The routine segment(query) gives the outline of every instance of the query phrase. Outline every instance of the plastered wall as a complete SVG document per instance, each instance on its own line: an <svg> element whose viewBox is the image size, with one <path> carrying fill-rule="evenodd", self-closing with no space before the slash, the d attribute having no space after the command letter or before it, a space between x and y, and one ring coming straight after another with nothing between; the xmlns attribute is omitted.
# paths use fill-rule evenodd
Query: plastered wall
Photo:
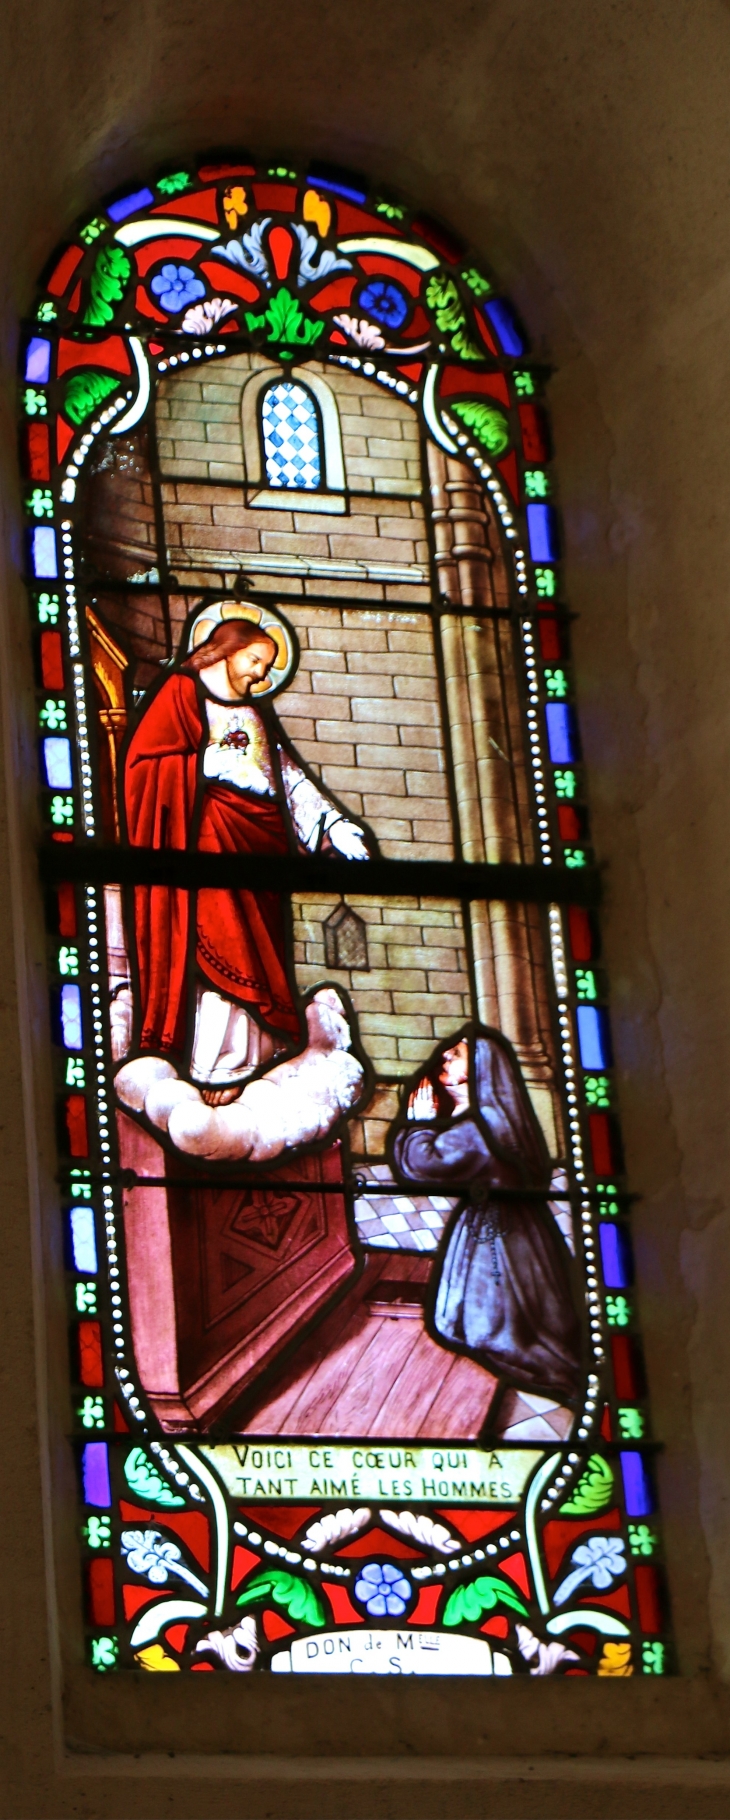
<svg viewBox="0 0 730 1820"><path fill-rule="evenodd" d="M0 998L2 1470L2 1811L13 1816L302 1815L726 1815L730 1801L730 1409L730 1119L729 557L730 13L724 0L558 0L368 1L295 0L281 13L238 0L111 0L97 8L78 0L7 0L0 19L4 98L0 149L3 583L0 617L4 782L0 875L4 968ZM518 303L550 378L585 748L590 769L596 853L606 869L604 928L628 1165L634 1188L638 1286L660 1460L659 1471L681 1677L669 1682L521 1683L514 1687L347 1685L319 1692L197 1677L204 1687L91 1682L81 1664L63 1308L59 1300L41 906L35 882L31 672L22 589L14 412L16 326L41 268L77 212L157 162L228 142L360 165L468 235Z"/></svg>

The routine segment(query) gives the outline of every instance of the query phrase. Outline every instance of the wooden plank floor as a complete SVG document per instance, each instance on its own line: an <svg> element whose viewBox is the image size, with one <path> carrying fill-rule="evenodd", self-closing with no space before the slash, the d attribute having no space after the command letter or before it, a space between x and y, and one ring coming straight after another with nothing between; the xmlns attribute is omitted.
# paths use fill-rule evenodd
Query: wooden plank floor
<svg viewBox="0 0 730 1820"><path fill-rule="evenodd" d="M428 1258L370 1254L359 1282L296 1353L251 1411L239 1433L352 1438L476 1440L483 1429L497 1380L480 1366L439 1346L425 1331L422 1302L431 1266Z"/></svg>

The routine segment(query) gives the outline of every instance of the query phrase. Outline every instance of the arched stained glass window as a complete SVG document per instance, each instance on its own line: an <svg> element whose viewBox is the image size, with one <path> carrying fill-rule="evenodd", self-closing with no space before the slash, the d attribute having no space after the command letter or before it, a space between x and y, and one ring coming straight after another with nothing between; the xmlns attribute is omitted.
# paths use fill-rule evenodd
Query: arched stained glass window
<svg viewBox="0 0 730 1820"><path fill-rule="evenodd" d="M319 426L316 407L311 393L301 385L290 381L282 381L268 387L262 397L262 424L266 472L269 486L279 488L313 490L320 486L321 475Z"/></svg>
<svg viewBox="0 0 730 1820"><path fill-rule="evenodd" d="M479 260L433 222L324 169L286 178L240 164L177 171L100 208L59 253L22 342L29 595L38 667L38 728L62 1220L68 1249L73 1403L91 1664L97 1669L400 1673L506 1675L664 1673L669 1653L608 1014L546 407L518 319ZM259 510L257 448L245 452L259 402L268 488L321 487L320 409L342 516Z"/></svg>

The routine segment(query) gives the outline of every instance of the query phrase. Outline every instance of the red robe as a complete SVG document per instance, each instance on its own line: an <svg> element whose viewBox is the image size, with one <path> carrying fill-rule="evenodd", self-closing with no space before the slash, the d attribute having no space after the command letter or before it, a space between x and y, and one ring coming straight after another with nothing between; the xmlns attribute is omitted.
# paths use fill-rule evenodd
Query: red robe
<svg viewBox="0 0 730 1820"><path fill-rule="evenodd" d="M195 958L199 970L213 988L253 1011L270 1029L298 1035L300 1026L287 975L282 900L276 892L203 888L194 895L186 889L163 885L135 887L135 936L141 1011L140 1049L181 1059L186 1047L189 999L190 914L193 901ZM131 738L124 770L124 798L129 844L157 849L189 850L199 773L199 756L209 737L193 676L177 671L158 691ZM289 849L283 814L277 800L245 794L211 779L204 784L197 845L199 851L250 854L286 854Z"/></svg>

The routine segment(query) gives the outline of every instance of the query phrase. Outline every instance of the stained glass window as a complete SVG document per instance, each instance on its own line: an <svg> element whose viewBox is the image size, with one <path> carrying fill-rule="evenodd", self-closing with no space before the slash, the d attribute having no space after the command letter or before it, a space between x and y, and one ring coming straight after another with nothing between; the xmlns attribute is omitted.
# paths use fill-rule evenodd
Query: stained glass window
<svg viewBox="0 0 730 1820"><path fill-rule="evenodd" d="M320 467L319 432L316 410L311 393L301 385L283 381L269 386L263 394L262 423L267 477L270 486L310 490L320 486Z"/></svg>
<svg viewBox="0 0 730 1820"><path fill-rule="evenodd" d="M29 590L37 663L39 764L61 1192L89 1661L97 1671L599 1675L663 1674L671 1663L608 1011L546 404L518 317L481 261L439 226L349 176L314 166L307 176L233 159L166 175L98 210L59 253L23 340L21 386Z"/></svg>

